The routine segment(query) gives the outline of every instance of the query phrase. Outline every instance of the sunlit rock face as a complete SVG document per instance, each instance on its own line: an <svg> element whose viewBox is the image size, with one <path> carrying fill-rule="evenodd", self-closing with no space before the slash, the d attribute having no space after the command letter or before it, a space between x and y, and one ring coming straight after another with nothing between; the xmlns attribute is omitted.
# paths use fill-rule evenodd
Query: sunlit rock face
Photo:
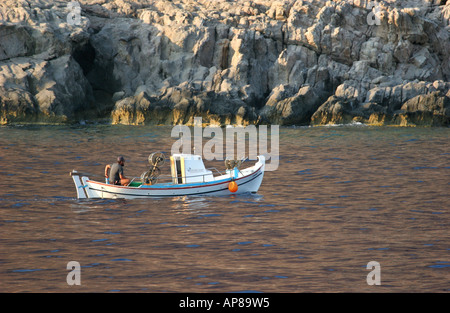
<svg viewBox="0 0 450 313"><path fill-rule="evenodd" d="M235 124L272 123L282 125L315 125L358 122L379 125L388 124L408 126L449 124L450 54L450 4L445 1L368 1L360 0L338 1L283 1L129 0L81 0L76 2L41 0L7 0L0 2L0 122L4 124L18 122L64 123L84 120L128 124L192 124L194 116L201 116L206 124Z"/></svg>

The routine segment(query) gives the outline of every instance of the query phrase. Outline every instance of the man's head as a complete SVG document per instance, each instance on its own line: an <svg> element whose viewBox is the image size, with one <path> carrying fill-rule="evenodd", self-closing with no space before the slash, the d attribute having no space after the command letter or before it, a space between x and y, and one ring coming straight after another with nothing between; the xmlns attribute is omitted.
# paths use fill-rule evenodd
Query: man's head
<svg viewBox="0 0 450 313"><path fill-rule="evenodd" d="M125 160L123 156L119 156L117 159L117 162L122 166L124 166Z"/></svg>

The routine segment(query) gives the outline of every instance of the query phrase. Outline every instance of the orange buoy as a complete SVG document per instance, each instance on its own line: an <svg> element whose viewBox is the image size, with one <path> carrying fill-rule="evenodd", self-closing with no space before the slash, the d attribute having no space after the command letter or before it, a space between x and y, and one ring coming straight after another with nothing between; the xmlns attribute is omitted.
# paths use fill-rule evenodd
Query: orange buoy
<svg viewBox="0 0 450 313"><path fill-rule="evenodd" d="M229 191L233 193L237 191L238 190L238 186L236 182L235 181L231 181L228 186Z"/></svg>

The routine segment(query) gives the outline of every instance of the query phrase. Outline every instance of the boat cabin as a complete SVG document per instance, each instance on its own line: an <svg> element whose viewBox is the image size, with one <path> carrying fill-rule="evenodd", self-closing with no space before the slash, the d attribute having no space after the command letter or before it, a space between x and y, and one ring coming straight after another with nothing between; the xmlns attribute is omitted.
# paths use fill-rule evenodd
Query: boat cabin
<svg viewBox="0 0 450 313"><path fill-rule="evenodd" d="M215 180L211 171L205 168L203 161L200 155L184 154L173 154L170 158L170 162L172 181L175 184L179 184L196 183L212 181Z"/></svg>

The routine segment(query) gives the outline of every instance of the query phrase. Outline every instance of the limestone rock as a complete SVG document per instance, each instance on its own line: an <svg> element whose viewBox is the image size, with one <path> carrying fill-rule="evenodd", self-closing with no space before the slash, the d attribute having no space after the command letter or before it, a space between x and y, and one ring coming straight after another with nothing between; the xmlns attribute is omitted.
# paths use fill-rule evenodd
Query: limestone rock
<svg viewBox="0 0 450 313"><path fill-rule="evenodd" d="M422 6L412 5L410 0L377 2L377 20L370 19L372 12L369 1L351 0L338 1L316 0L249 1L163 0L79 0L74 2L43 0L5 0L0 3L0 115L4 124L17 121L62 122L76 121L79 115L85 113L94 118L108 118L112 123L139 124L147 123L164 124L190 123L196 114L213 123L261 123L298 124L358 121L377 124L394 123L416 112L440 112L432 124L445 123L446 110L444 95L448 94L450 77L450 3L446 1L424 2ZM411 104L411 99L430 104L420 108ZM433 100L440 109L431 106Z"/></svg>
<svg viewBox="0 0 450 313"><path fill-rule="evenodd" d="M354 102L344 98L340 98L335 96L331 96L326 102L321 105L318 109L312 116L311 121L312 125L318 125L341 124L347 124L353 121L354 116L353 111L354 106Z"/></svg>
<svg viewBox="0 0 450 313"><path fill-rule="evenodd" d="M446 126L450 125L450 97L439 91L435 91L425 95L419 95L406 101L401 108L402 112L396 116L396 120L399 125L406 126Z"/></svg>
<svg viewBox="0 0 450 313"><path fill-rule="evenodd" d="M16 122L29 122L38 121L55 123L68 121L82 115L92 109L93 99L92 90L79 65L71 56L63 56L52 60L38 62L34 59L25 57L12 59L0 66L0 98L2 102L1 113L3 123ZM16 108L16 114L12 108Z"/></svg>
<svg viewBox="0 0 450 313"><path fill-rule="evenodd" d="M306 86L299 89L293 96L287 97L280 96L279 92L275 92L269 99L266 105L263 109L261 115L264 120L281 125L296 125L309 124L311 117L324 100L322 95L315 90L310 86ZM281 97L281 100L276 99Z"/></svg>

